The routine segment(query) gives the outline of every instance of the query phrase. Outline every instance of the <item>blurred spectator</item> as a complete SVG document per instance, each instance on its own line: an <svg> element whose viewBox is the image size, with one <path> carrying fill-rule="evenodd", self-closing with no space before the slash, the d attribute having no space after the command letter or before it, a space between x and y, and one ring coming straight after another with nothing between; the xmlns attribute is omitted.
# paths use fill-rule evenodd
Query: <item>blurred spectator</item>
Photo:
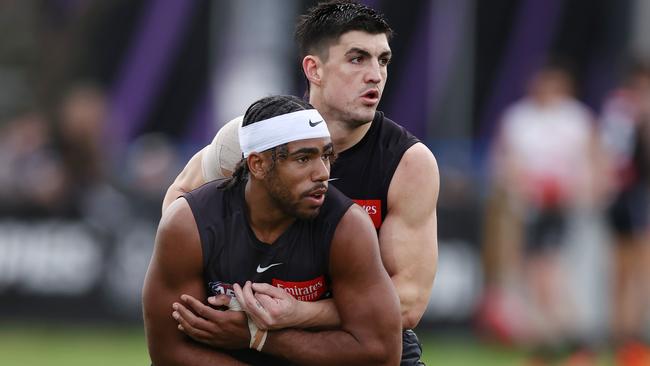
<svg viewBox="0 0 650 366"><path fill-rule="evenodd" d="M604 105L601 121L602 140L609 158L613 189L607 215L613 238L613 256L612 329L613 337L618 349L617 357L619 365L650 365L650 350L641 343L647 321L648 309L650 297L650 239L648 210L650 181L650 66L640 64L633 68L624 84L612 93Z"/></svg>
<svg viewBox="0 0 650 366"><path fill-rule="evenodd" d="M53 147L53 142L51 138L50 127L43 115L36 112L29 112L20 115L1 126L0 141L0 213L5 216L28 218L57 215L68 215L71 209L67 199L67 187L69 183L60 154Z"/></svg>
<svg viewBox="0 0 650 366"><path fill-rule="evenodd" d="M501 217L514 219L505 225L512 225L511 234L501 240L522 240L519 246L503 242L511 248L519 248L519 258L512 258L507 264L517 266L517 269L502 269L517 277L508 280L515 283L519 277L526 308L516 336L526 344L542 352L543 357L577 339L576 308L567 280L562 254L570 213L575 209L594 204L598 195L594 178L598 156L595 130L591 112L572 96L571 76L559 67L549 66L536 73L529 84L528 94L505 111L494 153L494 167L495 191L501 193Z"/></svg>
<svg viewBox="0 0 650 366"><path fill-rule="evenodd" d="M70 181L69 187L73 193L72 202L77 212L83 219L108 236L112 236L123 224L129 220L129 205L123 193L118 190L112 169L113 163L109 161L110 155L105 152L109 147L106 143L107 100L103 89L91 83L77 83L72 85L64 95L59 106L59 134L60 146Z"/></svg>
<svg viewBox="0 0 650 366"><path fill-rule="evenodd" d="M130 145L127 152L125 173L121 178L121 183L129 193L136 209L140 213L153 220L158 220L160 215L160 204L168 187L173 181L181 167L178 150L164 135L154 133L141 136Z"/></svg>
<svg viewBox="0 0 650 366"><path fill-rule="evenodd" d="M83 189L98 183L105 179L106 163L103 159L103 151L102 141L106 116L106 99L102 90L95 86L88 84L80 84L72 87L64 97L60 107L60 122L59 131L61 135L62 149L69 172L77 189Z"/></svg>

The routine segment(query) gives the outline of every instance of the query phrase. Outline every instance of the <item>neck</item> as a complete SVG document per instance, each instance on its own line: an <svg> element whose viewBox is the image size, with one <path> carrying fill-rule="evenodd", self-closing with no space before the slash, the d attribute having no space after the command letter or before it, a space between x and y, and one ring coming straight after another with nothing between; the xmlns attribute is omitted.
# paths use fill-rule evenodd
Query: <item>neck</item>
<svg viewBox="0 0 650 366"><path fill-rule="evenodd" d="M320 98L316 98L310 93L310 102L324 118L327 124L335 151L340 153L354 146L363 138L370 128L372 120L363 123L347 120L343 114L319 102Z"/></svg>
<svg viewBox="0 0 650 366"><path fill-rule="evenodd" d="M249 178L245 188L245 199L247 210L248 221L257 239L264 243L273 244L282 234L296 219L282 211L263 188L256 182Z"/></svg>
<svg viewBox="0 0 650 366"><path fill-rule="evenodd" d="M332 142L334 146L334 150L338 153L342 152L356 145L365 135L371 126L370 122L354 127L344 121L337 120L323 115L324 119L327 121L327 125L331 136Z"/></svg>

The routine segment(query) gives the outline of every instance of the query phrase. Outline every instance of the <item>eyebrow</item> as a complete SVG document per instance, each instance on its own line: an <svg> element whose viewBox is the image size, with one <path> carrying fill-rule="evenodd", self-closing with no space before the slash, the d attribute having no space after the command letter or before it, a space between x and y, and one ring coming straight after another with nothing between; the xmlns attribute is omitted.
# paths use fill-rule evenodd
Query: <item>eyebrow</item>
<svg viewBox="0 0 650 366"><path fill-rule="evenodd" d="M392 52L390 51L385 51L380 54L380 57L385 57L392 58Z"/></svg>
<svg viewBox="0 0 650 366"><path fill-rule="evenodd" d="M301 154L308 154L310 155L319 153L319 150L317 148L313 147L305 147L289 153L288 155L291 156L293 156Z"/></svg>
<svg viewBox="0 0 650 366"><path fill-rule="evenodd" d="M293 156L301 154L305 154L314 155L319 154L320 149L313 147L305 147L289 153L288 156ZM323 152L325 153L333 150L333 143L329 143L323 147Z"/></svg>
<svg viewBox="0 0 650 366"><path fill-rule="evenodd" d="M348 55L356 53L367 57L371 56L369 52L367 50L355 47L354 47L350 49L344 54Z"/></svg>
<svg viewBox="0 0 650 366"><path fill-rule="evenodd" d="M366 57L371 57L372 55L366 50L361 48L355 47L353 47L348 50L345 54L345 55L356 54L354 53L359 54ZM392 57L392 52L389 50L383 52L378 56L380 57Z"/></svg>

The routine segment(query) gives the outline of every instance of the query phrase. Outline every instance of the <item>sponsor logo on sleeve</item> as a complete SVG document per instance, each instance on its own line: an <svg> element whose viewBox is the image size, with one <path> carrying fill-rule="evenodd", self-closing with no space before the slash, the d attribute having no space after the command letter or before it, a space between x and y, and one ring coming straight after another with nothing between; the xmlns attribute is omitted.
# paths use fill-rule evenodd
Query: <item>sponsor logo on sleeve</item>
<svg viewBox="0 0 650 366"><path fill-rule="evenodd" d="M213 282L209 282L208 285L213 295L217 295L224 294L229 296L234 297L235 295L232 284L230 284L223 282L219 281L215 281Z"/></svg>
<svg viewBox="0 0 650 366"><path fill-rule="evenodd" d="M299 301L315 301L320 299L327 291L327 284L326 286L324 275L318 277L311 280L296 282L288 281L284 281L277 279L272 279L272 285L283 289Z"/></svg>
<svg viewBox="0 0 650 366"><path fill-rule="evenodd" d="M354 199L353 201L360 206L364 208L364 209L368 214L371 218L374 225L376 229L380 228L382 223L381 204L381 200L364 200Z"/></svg>

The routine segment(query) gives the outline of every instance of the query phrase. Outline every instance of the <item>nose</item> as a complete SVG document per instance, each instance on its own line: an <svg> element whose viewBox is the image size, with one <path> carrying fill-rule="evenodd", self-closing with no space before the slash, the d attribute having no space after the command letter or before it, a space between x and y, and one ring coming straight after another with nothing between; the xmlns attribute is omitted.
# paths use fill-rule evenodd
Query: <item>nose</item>
<svg viewBox="0 0 650 366"><path fill-rule="evenodd" d="M369 63L368 69L366 73L366 82L369 83L379 84L382 80L381 66L379 65L379 61L377 60L373 60L373 62Z"/></svg>
<svg viewBox="0 0 650 366"><path fill-rule="evenodd" d="M329 166L329 161L325 161L321 159L315 159L315 165L314 170L312 176L312 180L315 182L324 182L328 180L330 171Z"/></svg>

